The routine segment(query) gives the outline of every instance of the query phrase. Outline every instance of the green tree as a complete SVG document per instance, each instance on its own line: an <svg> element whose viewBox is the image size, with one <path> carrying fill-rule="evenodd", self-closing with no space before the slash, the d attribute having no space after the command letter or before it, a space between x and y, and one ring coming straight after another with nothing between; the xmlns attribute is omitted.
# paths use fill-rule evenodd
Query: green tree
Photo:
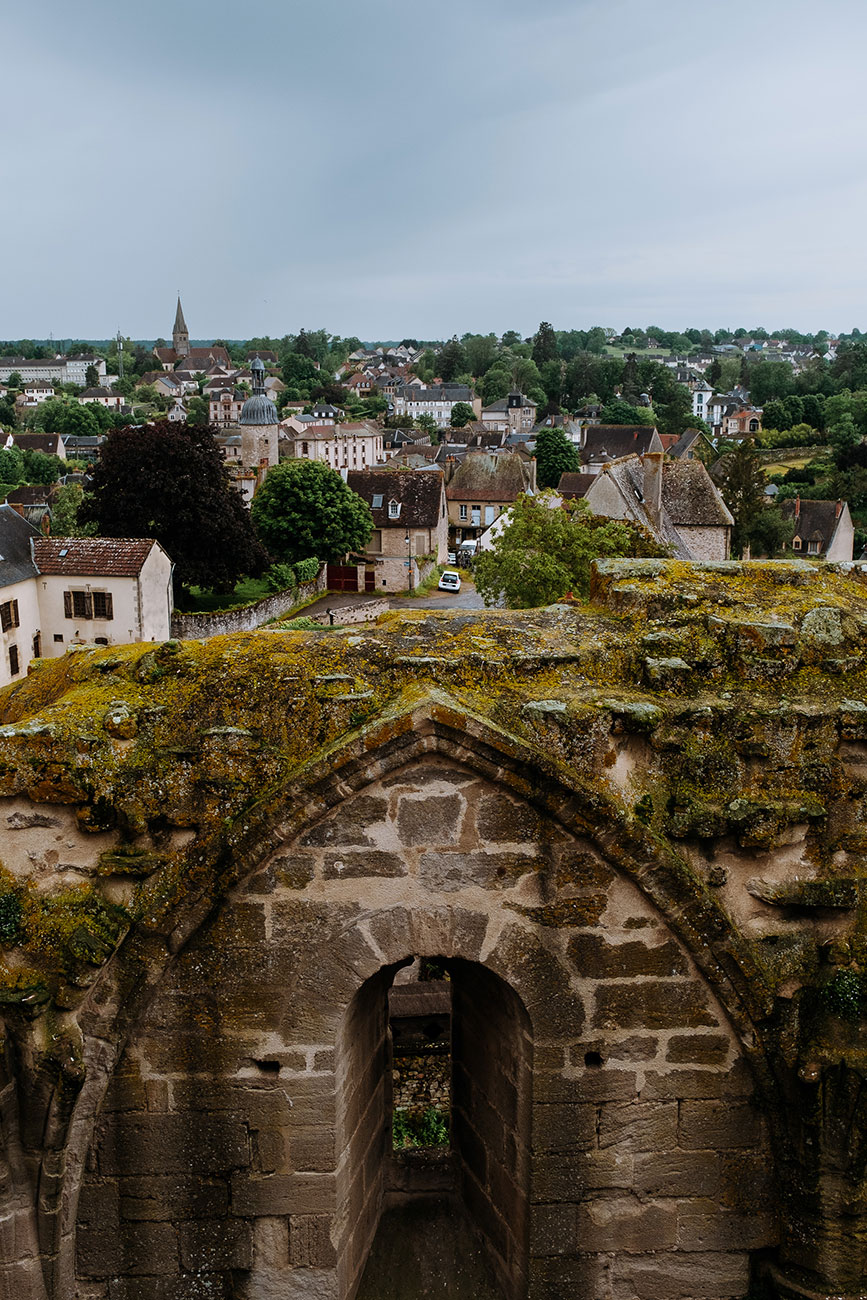
<svg viewBox="0 0 867 1300"><path fill-rule="evenodd" d="M628 425L652 425L655 421L653 412L645 407L637 407L619 399L615 399L604 406L600 419L601 424Z"/></svg>
<svg viewBox="0 0 867 1300"><path fill-rule="evenodd" d="M208 401L204 398L199 396L191 396L187 402L187 418L190 425L197 428L208 428L210 423L210 409Z"/></svg>
<svg viewBox="0 0 867 1300"><path fill-rule="evenodd" d="M7 383L10 388L20 389L22 384L22 378L20 372L14 371L10 373Z"/></svg>
<svg viewBox="0 0 867 1300"><path fill-rule="evenodd" d="M552 325L548 322L542 321L533 341L532 359L541 371L544 364L559 359L556 334Z"/></svg>
<svg viewBox="0 0 867 1300"><path fill-rule="evenodd" d="M28 448L23 450L24 474L24 480L31 484L51 485L58 481L61 471L65 469L65 464L58 455L44 453L40 451Z"/></svg>
<svg viewBox="0 0 867 1300"><path fill-rule="evenodd" d="M60 537L78 537L94 535L96 525L79 523L78 517L85 496L82 487L76 483L69 483L59 487L54 503L51 508L51 534Z"/></svg>
<svg viewBox="0 0 867 1300"><path fill-rule="evenodd" d="M537 483L540 488L557 488L562 473L579 471L581 466L579 451L570 440L562 428L542 428L536 436L536 449Z"/></svg>
<svg viewBox="0 0 867 1300"><path fill-rule="evenodd" d="M496 335L467 335L462 341L467 360L468 367L472 375L477 379L483 376L494 364L498 355L498 347Z"/></svg>
<svg viewBox="0 0 867 1300"><path fill-rule="evenodd" d="M444 382L452 382L460 375L466 373L468 369L468 361L466 353L462 345L454 335L444 346L439 356L438 363L439 375Z"/></svg>
<svg viewBox="0 0 867 1300"><path fill-rule="evenodd" d="M744 439L735 446L733 450L726 451L717 463L714 475L722 495L734 519L731 543L732 553L740 557L749 545L760 514L766 507L767 499L764 494L766 480L751 439Z"/></svg>
<svg viewBox="0 0 867 1300"><path fill-rule="evenodd" d="M487 372L481 382L480 390L483 404L487 406L507 396L512 387L512 380L508 371L502 368L501 362Z"/></svg>
<svg viewBox="0 0 867 1300"><path fill-rule="evenodd" d="M20 484L24 478L24 458L20 449L16 446L0 448L0 482L7 484Z"/></svg>
<svg viewBox="0 0 867 1300"><path fill-rule="evenodd" d="M272 468L252 503L251 512L254 525L264 545L277 561L292 562L314 556L326 560L338 560L348 552L362 550L373 532L373 520L368 505L347 486L339 474L323 463L305 460L291 460Z"/></svg>
<svg viewBox="0 0 867 1300"><path fill-rule="evenodd" d="M475 413L472 405L466 402L456 402L452 409L450 419L450 425L454 428L463 428L470 423L475 420Z"/></svg>
<svg viewBox="0 0 867 1300"><path fill-rule="evenodd" d="M438 426L434 417L429 413L425 412L417 417L415 423L419 430L430 434L432 441L438 441Z"/></svg>
<svg viewBox="0 0 867 1300"><path fill-rule="evenodd" d="M487 605L503 603L510 608L527 608L552 603L572 591L585 596L589 590L591 561L604 557L661 555L657 544L632 523L612 520L592 514L583 500L565 502L563 508L551 508L545 499L521 496L509 510L509 523L500 534L491 550L482 552L476 560L474 574L476 586Z"/></svg>
<svg viewBox="0 0 867 1300"><path fill-rule="evenodd" d="M155 537L175 563L177 579L182 587L196 586L231 592L241 575L257 576L267 567L268 559L254 533L249 514L231 480L212 432L178 422L159 421L148 425L111 430L92 473L92 488L78 514L81 524L95 523L98 534L109 537Z"/></svg>
<svg viewBox="0 0 867 1300"><path fill-rule="evenodd" d="M85 376L85 383L86 387L95 387L99 385L99 373L96 366L94 364L90 364L86 369Z"/></svg>
<svg viewBox="0 0 867 1300"><path fill-rule="evenodd" d="M502 335L501 342L503 348L512 348L521 343L521 336L517 331L509 330Z"/></svg>

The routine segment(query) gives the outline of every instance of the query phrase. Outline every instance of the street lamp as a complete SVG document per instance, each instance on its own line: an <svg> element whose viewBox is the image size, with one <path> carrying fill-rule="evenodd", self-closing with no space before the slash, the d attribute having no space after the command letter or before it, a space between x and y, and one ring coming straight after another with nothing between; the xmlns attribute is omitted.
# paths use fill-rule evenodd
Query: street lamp
<svg viewBox="0 0 867 1300"><path fill-rule="evenodd" d="M408 527L405 534L405 543L407 550L408 585L409 592L413 591L413 570L411 550L411 539Z"/></svg>

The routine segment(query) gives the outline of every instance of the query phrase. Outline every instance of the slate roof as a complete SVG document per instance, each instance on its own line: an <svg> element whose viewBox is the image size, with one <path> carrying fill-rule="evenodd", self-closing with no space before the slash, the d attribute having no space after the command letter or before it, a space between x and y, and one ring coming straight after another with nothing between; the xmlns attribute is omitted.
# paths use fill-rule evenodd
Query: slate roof
<svg viewBox="0 0 867 1300"><path fill-rule="evenodd" d="M565 499L571 499L582 498L596 478L595 474L575 472L564 472L561 476L558 487L558 493Z"/></svg>
<svg viewBox="0 0 867 1300"><path fill-rule="evenodd" d="M33 557L39 573L78 576L137 576L156 543L155 539L143 538L112 539L108 538L41 538L33 543Z"/></svg>
<svg viewBox="0 0 867 1300"><path fill-rule="evenodd" d="M38 572L33 562L31 551L31 541L40 537L39 531L8 505L4 504L0 508L0 587L6 587L36 576Z"/></svg>
<svg viewBox="0 0 867 1300"><path fill-rule="evenodd" d="M631 454L641 455L648 452L663 449L655 426L603 425L587 425L584 430L584 443L582 449L582 459L587 460L605 451L615 460Z"/></svg>
<svg viewBox="0 0 867 1300"><path fill-rule="evenodd" d="M39 451L48 454L58 454L58 448L62 443L61 437L58 433L20 432L16 431L13 435L15 445L22 450Z"/></svg>
<svg viewBox="0 0 867 1300"><path fill-rule="evenodd" d="M733 518L703 465L700 461L677 460L663 462L662 505L676 527L717 527L734 525Z"/></svg>
<svg viewBox="0 0 867 1300"><path fill-rule="evenodd" d="M687 452L703 439L700 431L695 429L687 429L667 450L667 455L674 459L679 459L685 456Z"/></svg>
<svg viewBox="0 0 867 1300"><path fill-rule="evenodd" d="M520 393L520 399L515 408L510 408L510 401L509 397L498 400L484 407L482 412L504 412L510 409L516 409L518 407L536 409L537 404L527 397Z"/></svg>
<svg viewBox="0 0 867 1300"><path fill-rule="evenodd" d="M114 396L110 389L103 387L88 387L78 396L83 397L102 398Z"/></svg>
<svg viewBox="0 0 867 1300"><path fill-rule="evenodd" d="M823 550L827 549L831 542L838 523L837 501L798 499L787 499L781 503L781 510L784 518L793 520L795 524L795 535L806 541L820 541Z"/></svg>
<svg viewBox="0 0 867 1300"><path fill-rule="evenodd" d="M530 487L530 477L521 457L512 453L500 454L469 451L447 485L446 493L448 500L511 503Z"/></svg>
<svg viewBox="0 0 867 1300"><path fill-rule="evenodd" d="M371 506L375 529L419 527L434 529L438 527L442 511L442 472L427 473L398 469L374 469L376 470L348 471L347 485ZM388 518L388 503L397 500L402 506L399 518ZM374 497L381 498L381 506L373 507Z"/></svg>

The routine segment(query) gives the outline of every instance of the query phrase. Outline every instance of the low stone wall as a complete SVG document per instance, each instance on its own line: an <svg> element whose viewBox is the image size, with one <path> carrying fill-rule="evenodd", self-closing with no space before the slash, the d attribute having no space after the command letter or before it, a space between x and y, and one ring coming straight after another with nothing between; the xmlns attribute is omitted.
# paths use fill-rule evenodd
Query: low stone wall
<svg viewBox="0 0 867 1300"><path fill-rule="evenodd" d="M345 606L335 606L331 612L334 625L344 625L364 623L373 621L389 609L389 602L385 599L373 599L355 605ZM328 611L322 611L309 617L324 625L329 625L330 619Z"/></svg>
<svg viewBox="0 0 867 1300"><path fill-rule="evenodd" d="M181 613L173 610L171 622L171 635L178 639L204 639L219 635L253 630L275 619L288 614L301 603L326 591L326 566L322 565L316 578L309 582L277 592L253 604L222 611L206 613Z"/></svg>

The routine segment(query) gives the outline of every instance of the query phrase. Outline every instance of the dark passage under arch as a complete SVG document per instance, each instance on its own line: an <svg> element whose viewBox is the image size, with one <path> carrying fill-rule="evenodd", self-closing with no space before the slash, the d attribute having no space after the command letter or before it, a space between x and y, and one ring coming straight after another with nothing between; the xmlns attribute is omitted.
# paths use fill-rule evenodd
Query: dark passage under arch
<svg viewBox="0 0 867 1300"><path fill-rule="evenodd" d="M454 1300L524 1299L528 1285L529 1191L532 1070L532 1042L529 1017L518 995L506 982L479 963L451 958L443 962L451 992L451 1099L448 1152L414 1152L410 1159L392 1149L391 1049L389 1027L388 992L399 966L384 967L360 988L347 1012L338 1048L338 1217L343 1232L338 1267L341 1300L412 1300L416 1294L448 1296Z"/></svg>

